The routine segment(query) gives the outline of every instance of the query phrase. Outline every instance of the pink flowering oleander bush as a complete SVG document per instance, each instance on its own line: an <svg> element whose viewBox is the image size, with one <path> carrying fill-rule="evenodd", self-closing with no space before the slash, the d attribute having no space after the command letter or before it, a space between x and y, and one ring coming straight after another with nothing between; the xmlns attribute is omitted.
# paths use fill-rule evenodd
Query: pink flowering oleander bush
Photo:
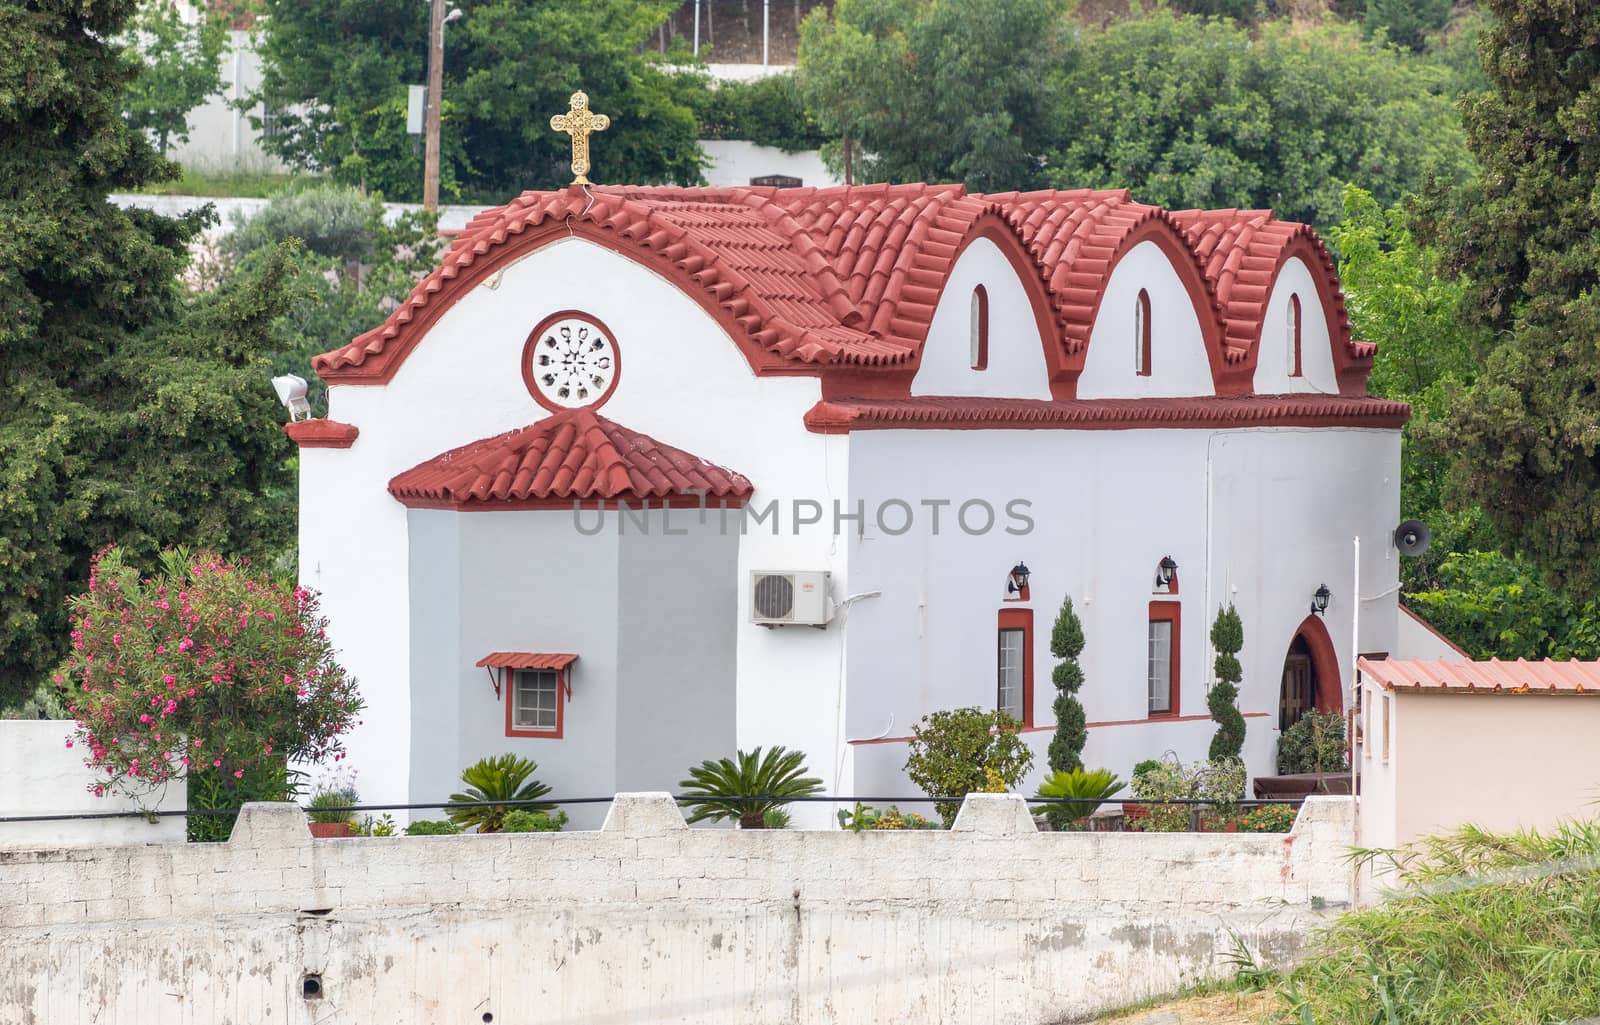
<svg viewBox="0 0 1600 1025"><path fill-rule="evenodd" d="M290 795L296 775L287 764L342 759L342 737L356 724L362 705L355 683L335 661L314 592L277 583L246 565L230 563L210 553L163 552L161 573L142 579L114 546L95 557L87 592L69 600L72 624L71 651L55 678L78 725L72 743L87 748L86 764L96 773L88 788L99 796L113 790L140 799L173 780L189 779L192 807L235 807L238 799L282 799ZM196 806L197 791L209 798Z"/></svg>

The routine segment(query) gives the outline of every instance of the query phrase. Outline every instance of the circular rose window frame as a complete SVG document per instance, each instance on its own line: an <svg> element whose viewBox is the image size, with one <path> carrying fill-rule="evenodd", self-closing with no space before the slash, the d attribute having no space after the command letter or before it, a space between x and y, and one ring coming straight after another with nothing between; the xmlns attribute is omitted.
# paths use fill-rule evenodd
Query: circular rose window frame
<svg viewBox="0 0 1600 1025"><path fill-rule="evenodd" d="M562 310L545 317L529 335L522 350L520 366L525 387L538 404L551 412L562 413L582 409L596 409L609 400L620 381L622 370L621 348L616 336L606 324L594 315L579 310ZM579 320L591 325L610 341L614 364L611 379L606 390L593 400L581 406L568 406L559 404L545 395L535 379L532 361L536 344L543 335L558 322L564 320Z"/></svg>

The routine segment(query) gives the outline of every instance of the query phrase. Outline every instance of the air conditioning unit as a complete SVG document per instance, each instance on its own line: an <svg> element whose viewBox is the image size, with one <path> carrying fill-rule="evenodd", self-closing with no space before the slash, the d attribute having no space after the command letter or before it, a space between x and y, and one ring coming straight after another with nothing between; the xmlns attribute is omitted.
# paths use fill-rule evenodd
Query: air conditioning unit
<svg viewBox="0 0 1600 1025"><path fill-rule="evenodd" d="M751 622L770 627L785 625L825 626L832 618L833 604L830 592L830 576L829 572L803 571L752 571L750 592Z"/></svg>

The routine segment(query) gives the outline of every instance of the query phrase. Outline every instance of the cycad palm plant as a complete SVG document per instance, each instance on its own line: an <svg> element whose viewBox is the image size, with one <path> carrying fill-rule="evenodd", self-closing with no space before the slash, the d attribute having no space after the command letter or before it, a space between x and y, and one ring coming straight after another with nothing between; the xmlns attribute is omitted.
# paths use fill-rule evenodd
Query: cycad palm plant
<svg viewBox="0 0 1600 1025"><path fill-rule="evenodd" d="M741 829L765 829L767 813L781 808L795 798L813 795L822 789L821 779L805 776L805 753L776 746L766 751L759 747L750 752L739 751L734 759L707 760L689 770L690 778L679 782L685 805L692 809L687 822L692 823L708 820L737 819Z"/></svg>
<svg viewBox="0 0 1600 1025"><path fill-rule="evenodd" d="M1074 799L1071 803L1037 806L1032 809L1034 814L1045 813L1052 827L1059 830L1072 829L1091 816L1101 803L1123 790L1125 785L1111 772L1105 769L1085 770L1080 768L1069 772L1059 771L1050 774L1041 784L1035 797L1047 799Z"/></svg>
<svg viewBox="0 0 1600 1025"><path fill-rule="evenodd" d="M538 781L528 779L537 769L536 761L505 753L497 758L485 758L463 770L460 777L466 791L450 795L450 802L531 801L550 793L550 788ZM548 811L554 808L553 804L542 803L509 807L502 805L485 805L474 807L446 808L446 814L453 823L464 828L474 826L480 834L502 831L504 816L515 807L533 811Z"/></svg>

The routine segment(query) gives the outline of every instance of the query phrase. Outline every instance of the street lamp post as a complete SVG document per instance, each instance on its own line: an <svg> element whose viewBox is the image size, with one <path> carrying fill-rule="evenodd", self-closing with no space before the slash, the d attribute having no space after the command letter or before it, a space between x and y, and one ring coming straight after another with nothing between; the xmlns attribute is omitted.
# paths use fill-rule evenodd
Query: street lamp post
<svg viewBox="0 0 1600 1025"><path fill-rule="evenodd" d="M460 18L463 13L457 8L446 13L447 0L431 0L427 97L424 128L425 142L425 155L423 204L426 209L435 210L438 206L440 177L440 146L444 33L445 25Z"/></svg>

